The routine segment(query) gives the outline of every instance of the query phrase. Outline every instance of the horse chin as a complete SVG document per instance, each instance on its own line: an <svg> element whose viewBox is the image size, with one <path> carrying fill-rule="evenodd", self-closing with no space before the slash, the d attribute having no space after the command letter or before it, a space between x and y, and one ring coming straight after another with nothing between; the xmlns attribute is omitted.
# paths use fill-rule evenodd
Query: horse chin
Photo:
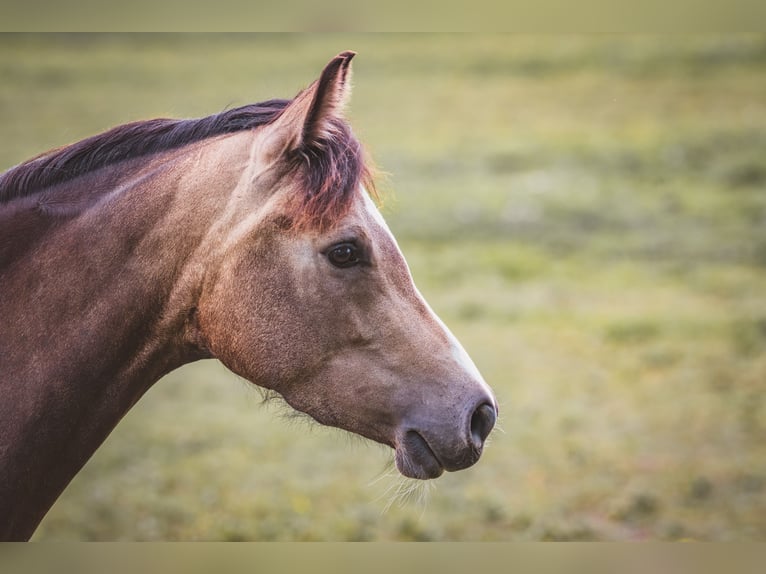
<svg viewBox="0 0 766 574"><path fill-rule="evenodd" d="M395 460L397 468L402 475L409 478L424 480L437 478L443 473L444 467L426 441L419 433L413 430L406 432L396 448Z"/></svg>

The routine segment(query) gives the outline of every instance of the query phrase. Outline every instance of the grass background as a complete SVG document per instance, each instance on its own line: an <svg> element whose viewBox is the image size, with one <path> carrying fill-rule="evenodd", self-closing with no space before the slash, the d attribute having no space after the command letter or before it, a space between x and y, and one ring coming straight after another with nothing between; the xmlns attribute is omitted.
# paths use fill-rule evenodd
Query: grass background
<svg viewBox="0 0 766 574"><path fill-rule="evenodd" d="M184 367L159 382L127 416L65 492L37 531L34 540L762 540L766 535L766 76L766 38L760 36L631 37L446 35L0 35L0 170L41 152L131 120L161 116L195 117L250 102L293 95L317 76L326 61L343 49L356 49L355 86L349 116L357 134L386 173L383 210L425 297L461 340L499 397L502 425L476 467L444 477L406 497L410 485L390 474L391 453L385 448L291 418L285 409L261 404L260 394L212 360Z"/></svg>

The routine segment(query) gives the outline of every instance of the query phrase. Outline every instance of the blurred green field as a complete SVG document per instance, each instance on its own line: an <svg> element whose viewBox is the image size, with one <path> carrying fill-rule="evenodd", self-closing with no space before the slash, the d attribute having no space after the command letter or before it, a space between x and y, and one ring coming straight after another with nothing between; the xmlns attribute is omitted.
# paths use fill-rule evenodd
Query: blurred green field
<svg viewBox="0 0 766 574"><path fill-rule="evenodd" d="M600 37L383 34L379 35L0 36L0 171L47 149L131 120L161 116L194 117L250 102L295 95L339 50L356 49L354 93L348 117L383 171L384 211L423 294L463 343L499 397L501 426L477 466L416 488L394 475L390 450L293 417L287 408L262 401L259 393L213 360L187 366L158 383L132 410L50 511L34 540L762 540L766 538L766 37Z"/></svg>

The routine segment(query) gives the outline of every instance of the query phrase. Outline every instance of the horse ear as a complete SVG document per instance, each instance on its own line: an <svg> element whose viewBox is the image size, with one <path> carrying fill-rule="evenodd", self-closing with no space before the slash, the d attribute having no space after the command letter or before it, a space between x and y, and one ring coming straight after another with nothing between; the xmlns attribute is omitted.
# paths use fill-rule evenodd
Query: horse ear
<svg viewBox="0 0 766 574"><path fill-rule="evenodd" d="M287 106L280 116L272 124L270 147L275 155L294 150L322 139L331 137L333 130L333 119L341 117L346 102L350 94L351 61L356 52L344 51L331 60L324 69L319 79L297 95Z"/></svg>

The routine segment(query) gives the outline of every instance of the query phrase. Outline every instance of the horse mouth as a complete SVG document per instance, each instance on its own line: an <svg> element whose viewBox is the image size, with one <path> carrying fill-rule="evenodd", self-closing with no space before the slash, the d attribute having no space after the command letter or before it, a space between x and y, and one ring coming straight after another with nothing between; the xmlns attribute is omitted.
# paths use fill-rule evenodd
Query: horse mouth
<svg viewBox="0 0 766 574"><path fill-rule="evenodd" d="M406 477L423 480L438 478L444 472L444 467L427 442L417 431L411 430L405 433L401 441L396 448L395 461L399 472Z"/></svg>

